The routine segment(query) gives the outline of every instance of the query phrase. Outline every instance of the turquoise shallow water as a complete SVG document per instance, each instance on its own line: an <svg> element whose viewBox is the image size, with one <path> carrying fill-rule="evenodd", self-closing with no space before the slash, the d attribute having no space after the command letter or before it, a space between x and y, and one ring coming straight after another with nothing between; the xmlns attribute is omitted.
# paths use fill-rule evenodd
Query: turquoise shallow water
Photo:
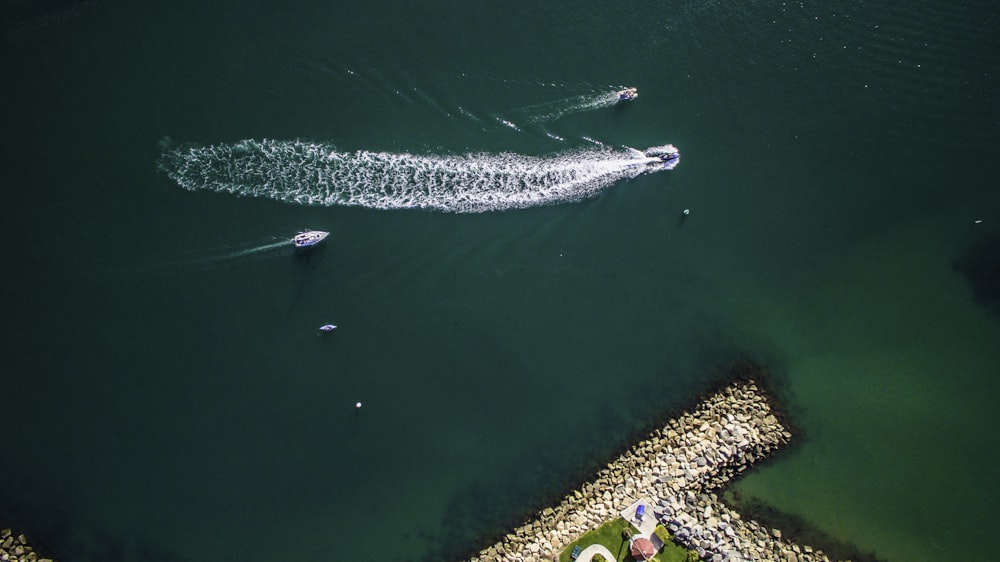
<svg viewBox="0 0 1000 562"><path fill-rule="evenodd" d="M443 4L185 3L146 5L109 1L23 5L4 15L5 207L3 421L5 444L0 454L0 514L68 560L231 560L367 558L447 559L469 551L581 477L634 433L693 397L736 357L752 357L767 365L804 437L798 448L737 484L737 490L887 560L935 560L945 551L989 559L994 483L999 314L974 298L971 284L954 266L970 247L999 235L993 157L998 139L996 8L985 2L945 8L935 3L757 4ZM595 149L677 144L683 156L677 169L616 181L583 201L475 214L295 204L182 188L156 167L164 146L232 144L246 138L413 155L517 154L545 158ZM272 245L306 226L333 232L324 247L305 257ZM628 106L607 107L602 97L628 84L641 94ZM319 338L314 328L329 321L341 326L332 337Z"/></svg>

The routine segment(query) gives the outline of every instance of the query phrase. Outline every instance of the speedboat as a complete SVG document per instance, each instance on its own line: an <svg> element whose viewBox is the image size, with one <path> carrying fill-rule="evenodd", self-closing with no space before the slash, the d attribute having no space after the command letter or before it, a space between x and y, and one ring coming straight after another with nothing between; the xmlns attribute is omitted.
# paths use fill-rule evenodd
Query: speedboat
<svg viewBox="0 0 1000 562"><path fill-rule="evenodd" d="M320 331L327 332L331 332L337 328L337 326L332 324L325 324L319 328Z"/></svg>
<svg viewBox="0 0 1000 562"><path fill-rule="evenodd" d="M661 145L663 146L650 147L644 151L645 156L652 159L651 164L658 167L662 164L662 167L666 169L673 169L679 163L680 157L680 152L673 144Z"/></svg>
<svg viewBox="0 0 1000 562"><path fill-rule="evenodd" d="M301 248L313 246L323 241L329 234L330 232L306 230L294 236L292 240L296 248Z"/></svg>
<svg viewBox="0 0 1000 562"><path fill-rule="evenodd" d="M629 101L635 99L638 95L637 88L631 87L620 90L616 93L618 97L618 101Z"/></svg>

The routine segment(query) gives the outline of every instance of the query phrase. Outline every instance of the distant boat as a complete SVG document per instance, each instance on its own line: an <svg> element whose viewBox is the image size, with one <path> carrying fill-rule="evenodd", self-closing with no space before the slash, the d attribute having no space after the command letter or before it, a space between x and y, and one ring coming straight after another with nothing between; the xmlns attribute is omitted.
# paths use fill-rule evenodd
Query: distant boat
<svg viewBox="0 0 1000 562"><path fill-rule="evenodd" d="M617 91L618 101L629 101L635 99L638 95L637 88L631 87Z"/></svg>
<svg viewBox="0 0 1000 562"><path fill-rule="evenodd" d="M321 331L326 332L330 332L336 329L337 327L336 325L330 324L325 324L318 329Z"/></svg>
<svg viewBox="0 0 1000 562"><path fill-rule="evenodd" d="M302 248L316 245L323 241L329 234L330 232L306 230L294 236L292 240L296 248Z"/></svg>

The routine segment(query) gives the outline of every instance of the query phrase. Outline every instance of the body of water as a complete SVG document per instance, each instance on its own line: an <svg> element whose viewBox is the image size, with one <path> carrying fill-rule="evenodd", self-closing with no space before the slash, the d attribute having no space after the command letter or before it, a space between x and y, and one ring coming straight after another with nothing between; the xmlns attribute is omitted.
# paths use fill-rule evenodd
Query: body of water
<svg viewBox="0 0 1000 562"><path fill-rule="evenodd" d="M993 165L1000 138L1000 9L984 0L948 7L935 2L543 3L134 2L95 0L83 2L14 2L3 18L5 251L0 522L24 529L62 560L448 560L467 553L560 493L665 413L690 403L736 359L763 363L803 434L798 447L733 486L738 495L807 521L819 531L890 561L991 558L994 505L1000 318L996 285L1000 198ZM304 227L332 232L323 246L299 255L282 243ZM647 168L642 149L676 144L683 159L673 170ZM614 91L637 86L639 99L616 105ZM320 338L318 325L340 326Z"/></svg>

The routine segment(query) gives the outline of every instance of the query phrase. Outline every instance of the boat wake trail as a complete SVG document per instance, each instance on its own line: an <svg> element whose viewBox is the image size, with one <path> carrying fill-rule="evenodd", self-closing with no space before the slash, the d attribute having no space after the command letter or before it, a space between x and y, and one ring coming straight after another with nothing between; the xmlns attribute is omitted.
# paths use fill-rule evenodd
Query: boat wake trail
<svg viewBox="0 0 1000 562"><path fill-rule="evenodd" d="M282 240L273 243L256 246L251 248L243 249L210 258L211 261L221 261L232 260L249 256L281 248L289 248L291 244L290 240Z"/></svg>
<svg viewBox="0 0 1000 562"><path fill-rule="evenodd" d="M283 239L278 241L250 246L245 245L241 247L203 251L189 256L156 264L145 268L151 271L156 270L163 270L213 267L231 264L247 258L256 257L280 249L291 251L292 243L290 239Z"/></svg>
<svg viewBox="0 0 1000 562"><path fill-rule="evenodd" d="M576 150L548 157L534 157L511 154L419 155L361 151L348 153L336 151L332 145L295 141L245 140L237 143L166 148L158 163L158 168L185 189L224 192L243 196L264 197L297 204L330 206L337 205L385 209L415 208L464 213L498 211L581 200L594 195L617 181L633 178L642 174L675 167L681 158L675 147L667 145L644 150L599 147Z"/></svg>
<svg viewBox="0 0 1000 562"><path fill-rule="evenodd" d="M229 245L219 248L204 248L184 255L171 257L163 256L159 258L145 254L139 261L132 260L124 264L107 264L93 268L90 273L100 278L137 278L212 270L224 267L235 266L248 263L256 259L280 255L291 256L294 250L291 238L279 239L269 237L267 243Z"/></svg>
<svg viewBox="0 0 1000 562"><path fill-rule="evenodd" d="M598 94L588 94L547 102L518 109L509 112L503 116L502 120L510 121L521 124L535 124L554 121L571 114L608 108L616 105L620 100L617 92L607 92Z"/></svg>

